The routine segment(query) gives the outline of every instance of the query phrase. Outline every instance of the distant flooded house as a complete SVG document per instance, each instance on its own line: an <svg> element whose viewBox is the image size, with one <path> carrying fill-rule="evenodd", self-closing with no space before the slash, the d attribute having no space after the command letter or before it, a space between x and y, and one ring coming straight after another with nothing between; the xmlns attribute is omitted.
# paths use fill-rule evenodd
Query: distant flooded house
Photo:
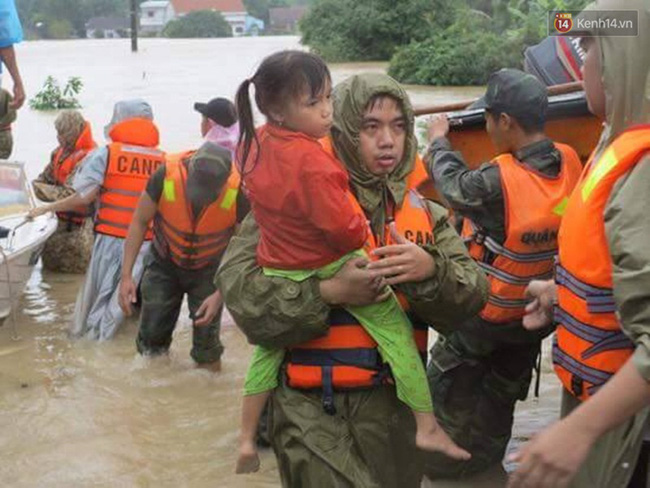
<svg viewBox="0 0 650 488"><path fill-rule="evenodd" d="M304 16L308 9L308 7L302 6L296 6L292 7L285 7L269 8L269 29L272 33L281 34L293 34L298 32L298 21Z"/></svg>
<svg viewBox="0 0 650 488"><path fill-rule="evenodd" d="M144 34L160 34L167 23L175 17L174 11L171 2L168 0L147 0L140 4L140 32Z"/></svg>
<svg viewBox="0 0 650 488"><path fill-rule="evenodd" d="M232 29L233 36L255 35L264 29L264 22L251 16L247 12L242 0L148 0L140 4L140 28L143 33L154 33L159 34L170 20L178 19L191 12L209 10L220 12Z"/></svg>
<svg viewBox="0 0 650 488"><path fill-rule="evenodd" d="M87 38L114 38L127 37L130 33L130 24L129 19L125 17L107 16L100 16L89 19L85 26Z"/></svg>

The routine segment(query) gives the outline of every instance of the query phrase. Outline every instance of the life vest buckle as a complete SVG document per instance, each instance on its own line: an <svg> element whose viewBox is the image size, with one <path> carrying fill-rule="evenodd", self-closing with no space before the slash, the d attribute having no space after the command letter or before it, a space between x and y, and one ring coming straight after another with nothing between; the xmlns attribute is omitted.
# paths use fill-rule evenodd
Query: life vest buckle
<svg viewBox="0 0 650 488"><path fill-rule="evenodd" d="M583 394L584 390L584 384L583 379L579 377L574 374L572 374L571 379L571 389L574 396L579 397Z"/></svg>
<svg viewBox="0 0 650 488"><path fill-rule="evenodd" d="M321 368L322 372L322 381L323 395L322 402L324 411L328 414L332 416L336 414L336 408L334 404L333 377L332 366L324 366Z"/></svg>

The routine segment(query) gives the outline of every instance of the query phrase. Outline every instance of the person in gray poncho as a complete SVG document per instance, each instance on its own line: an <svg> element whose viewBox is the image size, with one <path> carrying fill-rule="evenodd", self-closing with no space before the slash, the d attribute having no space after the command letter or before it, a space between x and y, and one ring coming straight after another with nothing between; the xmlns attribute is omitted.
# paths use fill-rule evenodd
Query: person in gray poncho
<svg viewBox="0 0 650 488"><path fill-rule="evenodd" d="M110 339L115 335L124 317L118 303L118 288L125 237L139 198L150 176L164 162L164 155L158 148L159 136L150 105L142 100L129 100L116 103L112 120L106 128L106 136L112 140L109 144L96 150L88 156L73 180L74 194L62 200L36 209L31 214L36 215L49 211L66 211L97 201L97 212L94 219L95 240L91 259L85 282L77 300L72 331L73 335L96 340ZM142 246L133 270L133 279L138 284L143 272L143 258L149 250L149 242ZM150 241L151 234L150 230L145 240Z"/></svg>

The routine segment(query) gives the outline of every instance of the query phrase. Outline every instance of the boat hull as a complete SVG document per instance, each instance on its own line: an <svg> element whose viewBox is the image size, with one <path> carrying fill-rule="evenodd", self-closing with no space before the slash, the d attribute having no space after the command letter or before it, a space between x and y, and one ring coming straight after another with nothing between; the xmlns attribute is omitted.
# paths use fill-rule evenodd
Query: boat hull
<svg viewBox="0 0 650 488"><path fill-rule="evenodd" d="M545 132L552 141L566 144L574 148L584 164L596 146L602 131L602 122L590 113L583 93L561 95L550 98L545 127ZM450 130L448 138L454 150L459 151L470 169L476 169L483 163L491 161L498 154L486 131L483 108L449 114L450 124ZM427 197L445 204L430 180L419 189Z"/></svg>
<svg viewBox="0 0 650 488"><path fill-rule="evenodd" d="M8 236L4 239L0 239L0 277L0 324L11 314L11 307L21 295L43 250L47 238L56 230L57 220L53 214L46 214L18 228L13 236ZM23 219L4 219L0 221L0 226L12 229L23 221Z"/></svg>

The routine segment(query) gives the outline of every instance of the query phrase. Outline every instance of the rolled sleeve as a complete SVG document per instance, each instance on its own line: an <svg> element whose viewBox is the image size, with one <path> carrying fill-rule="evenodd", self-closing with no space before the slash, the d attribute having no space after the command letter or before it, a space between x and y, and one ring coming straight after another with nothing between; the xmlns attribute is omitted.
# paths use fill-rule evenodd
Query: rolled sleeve
<svg viewBox="0 0 650 488"><path fill-rule="evenodd" d="M104 146L92 152L81 162L78 170L75 174L72 184L73 189L81 196L83 197L97 189L103 184L108 160L108 148Z"/></svg>
<svg viewBox="0 0 650 488"><path fill-rule="evenodd" d="M618 316L622 329L635 344L635 351L631 359L641 375L650 383L650 247L647 242L650 235L650 214L648 210L648 189L650 185L650 156L645 156L628 175L617 183L607 204L604 215L606 234L612 259L614 295Z"/></svg>

